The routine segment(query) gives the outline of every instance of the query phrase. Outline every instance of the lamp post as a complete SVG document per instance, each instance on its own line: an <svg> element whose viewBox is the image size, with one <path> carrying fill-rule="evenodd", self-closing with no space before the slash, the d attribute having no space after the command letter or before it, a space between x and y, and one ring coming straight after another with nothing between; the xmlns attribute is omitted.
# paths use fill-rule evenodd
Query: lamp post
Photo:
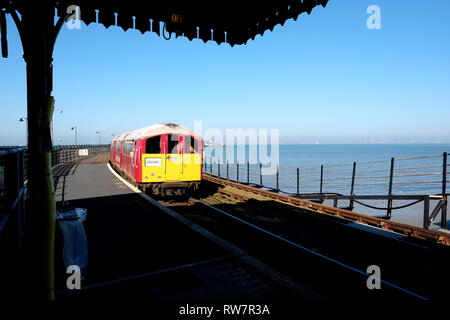
<svg viewBox="0 0 450 320"><path fill-rule="evenodd" d="M99 135L99 145L101 145L101 131L98 131L95 133Z"/></svg>
<svg viewBox="0 0 450 320"><path fill-rule="evenodd" d="M24 122L25 120L26 124L26 144L28 147L28 118L26 117L21 117L19 120L19 122Z"/></svg>
<svg viewBox="0 0 450 320"><path fill-rule="evenodd" d="M77 128L78 127L74 126L70 129L73 130L75 131L75 145L77 145Z"/></svg>

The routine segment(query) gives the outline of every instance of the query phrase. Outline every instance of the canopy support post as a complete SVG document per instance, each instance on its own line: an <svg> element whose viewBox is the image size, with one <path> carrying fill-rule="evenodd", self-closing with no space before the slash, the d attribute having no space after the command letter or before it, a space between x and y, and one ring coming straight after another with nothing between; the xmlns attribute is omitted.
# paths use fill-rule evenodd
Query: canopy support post
<svg viewBox="0 0 450 320"><path fill-rule="evenodd" d="M54 20L54 7L47 0L24 7L20 20L14 8L11 8L10 12L19 31L22 43L26 65L27 83L28 157L28 219L30 223L27 227L29 232L26 250L27 265L33 270L29 280L30 288L26 289L34 296L41 299L54 300L54 250L56 205L51 168L51 154L52 150L51 125L54 107L54 99L51 95L52 89L52 57L54 45L57 35L65 19L62 15L55 27Z"/></svg>

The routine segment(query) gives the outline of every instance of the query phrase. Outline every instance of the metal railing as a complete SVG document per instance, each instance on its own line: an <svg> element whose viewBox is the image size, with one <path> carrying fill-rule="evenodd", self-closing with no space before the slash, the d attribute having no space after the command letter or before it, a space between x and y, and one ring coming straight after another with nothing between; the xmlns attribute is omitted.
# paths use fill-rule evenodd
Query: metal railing
<svg viewBox="0 0 450 320"><path fill-rule="evenodd" d="M69 145L65 146L58 146L53 148L52 155L52 167L62 164L76 162L85 158L102 154L109 153L110 147L109 145Z"/></svg>
<svg viewBox="0 0 450 320"><path fill-rule="evenodd" d="M23 147L0 147L0 240L3 240L2 236L8 228L8 237L14 237L15 240L8 238L8 242L14 243L18 250L22 250L23 244L24 229L26 216L25 211L27 168L27 150ZM76 145L72 146L59 146L53 148L51 158L53 168L59 165L69 163L73 163L88 157L104 154L109 152L109 145Z"/></svg>
<svg viewBox="0 0 450 320"><path fill-rule="evenodd" d="M9 239L14 245L19 252L23 249L23 240L25 217L25 201L26 187L24 183L24 149L20 148L11 148L7 149L0 149L0 240L4 235L7 225L11 225L8 236L16 238L14 239Z"/></svg>
<svg viewBox="0 0 450 320"><path fill-rule="evenodd" d="M441 227L446 229L447 203L447 185L448 155L445 151L443 154L381 160L316 166L297 168L282 166L277 166L272 175L263 175L264 164L259 163L255 164L245 163L221 163L216 159L203 159L203 171L231 180L248 184L252 184L296 196L300 198L321 201L328 199L334 200L333 205L337 208L339 200L348 200L349 204L345 209L353 210L355 202L361 205L374 209L387 211L385 218L391 219L392 210L401 209L423 201L424 205L423 227L427 229L441 211ZM379 200L387 200L387 207L378 207L359 201L364 199ZM394 207L393 200L414 200L406 205ZM430 199L438 201L436 206L430 214Z"/></svg>

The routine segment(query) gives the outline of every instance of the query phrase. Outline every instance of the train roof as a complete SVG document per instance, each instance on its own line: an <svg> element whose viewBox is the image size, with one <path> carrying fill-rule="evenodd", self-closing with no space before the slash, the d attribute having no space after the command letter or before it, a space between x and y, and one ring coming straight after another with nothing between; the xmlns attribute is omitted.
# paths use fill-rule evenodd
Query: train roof
<svg viewBox="0 0 450 320"><path fill-rule="evenodd" d="M194 132L188 128L181 125L170 123L161 123L152 125L142 128L123 133L115 137L112 141L133 140L142 139L158 135L165 134L175 134L182 135L197 136Z"/></svg>

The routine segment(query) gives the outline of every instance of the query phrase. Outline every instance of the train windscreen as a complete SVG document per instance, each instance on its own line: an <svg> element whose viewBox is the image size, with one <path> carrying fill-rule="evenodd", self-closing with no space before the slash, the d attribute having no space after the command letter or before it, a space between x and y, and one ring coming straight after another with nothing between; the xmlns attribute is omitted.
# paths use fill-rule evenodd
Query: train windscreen
<svg viewBox="0 0 450 320"><path fill-rule="evenodd" d="M161 152L161 138L160 136L156 136L154 137L148 138L146 142L146 153L149 154L160 154Z"/></svg>
<svg viewBox="0 0 450 320"><path fill-rule="evenodd" d="M184 149L184 153L186 154L193 153L199 153L198 142L197 140L189 136L186 136L184 141L185 141Z"/></svg>
<svg viewBox="0 0 450 320"><path fill-rule="evenodd" d="M176 154L178 153L178 149L179 137L178 135L173 135L169 134L168 137L168 150L170 154Z"/></svg>

